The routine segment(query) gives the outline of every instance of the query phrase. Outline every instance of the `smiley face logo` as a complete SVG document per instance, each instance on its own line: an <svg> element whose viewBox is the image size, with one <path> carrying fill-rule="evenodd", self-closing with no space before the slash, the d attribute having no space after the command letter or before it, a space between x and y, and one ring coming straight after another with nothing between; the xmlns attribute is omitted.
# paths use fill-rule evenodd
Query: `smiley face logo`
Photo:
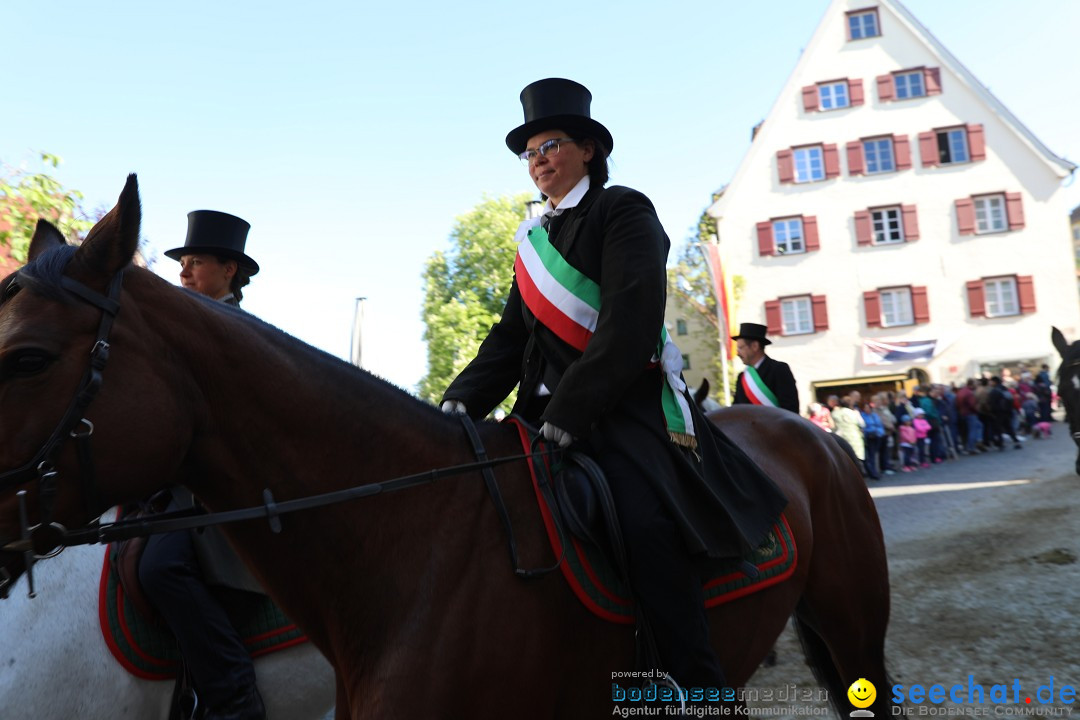
<svg viewBox="0 0 1080 720"><path fill-rule="evenodd" d="M874 685L864 678L860 678L849 687L847 694L849 700L854 707L859 708L866 708L873 704L876 698L876 689Z"/></svg>

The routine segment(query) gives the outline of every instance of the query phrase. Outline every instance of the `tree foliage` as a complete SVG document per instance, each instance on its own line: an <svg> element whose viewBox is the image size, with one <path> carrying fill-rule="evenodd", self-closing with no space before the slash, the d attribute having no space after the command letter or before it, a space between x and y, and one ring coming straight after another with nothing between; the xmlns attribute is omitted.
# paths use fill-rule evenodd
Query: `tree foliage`
<svg viewBox="0 0 1080 720"><path fill-rule="evenodd" d="M9 246L12 258L25 263L28 247L38 219L42 217L57 226L66 237L76 239L83 238L94 224L82 207L83 194L78 191L65 189L60 182L47 173L31 173L25 169L4 165L0 179L0 244ZM42 164L55 169L61 162L61 158L53 154L42 152L40 156Z"/></svg>
<svg viewBox="0 0 1080 720"><path fill-rule="evenodd" d="M457 218L450 235L450 247L446 252L438 251L429 258L424 270L425 294L422 315L425 325L424 338L427 344L428 370L418 387L420 397L432 402L440 400L447 386L474 356L490 328L500 318L513 278L513 266L517 247L513 236L525 215L527 202L533 198L529 193L523 193L514 197L486 198L469 212ZM503 408L508 409L511 402L505 402Z"/></svg>
<svg viewBox="0 0 1080 720"><path fill-rule="evenodd" d="M718 234L715 220L705 210L699 220L696 235L687 239L679 251L675 264L668 268L668 292L676 297L681 304L704 319L718 336L721 331L717 308L717 299L702 247L704 243L713 242ZM728 373L730 386L734 387L734 379L737 374L732 358L728 358L725 369L717 341L715 354L709 359L709 367L713 369L708 375L713 397L725 405L730 404L730 398L722 398L722 373ZM733 302L737 308L744 283L744 277L732 274ZM719 193L713 196L713 202L719 198ZM726 272L731 272L731 268L726 268Z"/></svg>

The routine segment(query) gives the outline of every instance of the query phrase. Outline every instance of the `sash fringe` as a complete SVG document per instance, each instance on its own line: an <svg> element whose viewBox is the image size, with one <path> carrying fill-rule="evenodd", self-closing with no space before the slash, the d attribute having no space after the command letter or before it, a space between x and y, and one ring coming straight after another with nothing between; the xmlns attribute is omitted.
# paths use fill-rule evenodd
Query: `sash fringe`
<svg viewBox="0 0 1080 720"><path fill-rule="evenodd" d="M677 445L693 450L697 448L697 440L695 436L687 433L668 431L669 439Z"/></svg>

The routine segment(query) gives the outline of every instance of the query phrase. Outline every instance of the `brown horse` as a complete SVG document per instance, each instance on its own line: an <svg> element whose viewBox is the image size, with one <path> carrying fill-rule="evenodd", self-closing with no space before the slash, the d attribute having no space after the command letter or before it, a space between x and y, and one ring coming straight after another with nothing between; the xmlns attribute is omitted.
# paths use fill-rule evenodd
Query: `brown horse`
<svg viewBox="0 0 1080 720"><path fill-rule="evenodd" d="M15 490L26 489L32 523L41 519L40 483L11 468L25 467L36 456L85 379L89 355L101 336L100 319L116 308L103 298L118 273L117 308L101 384L74 434L92 437L88 452L79 453L65 433L48 464L57 471L52 519L73 527L114 503L147 496L172 482L187 485L213 512L260 505L264 487L278 502L475 460L459 422L377 378L298 341L258 320L173 286L130 262L139 237L140 209L133 175L116 205L76 251L64 245L57 231L41 223L30 250L29 266L0 285L0 548L20 537ZM592 718L610 715L613 672L634 670L634 633L591 616L556 573L528 582L512 575L505 533L477 472L406 490L283 516L284 531L273 535L264 520L227 525L226 533L260 580L338 671L338 718ZM797 571L787 581L710 611L712 636L729 681L738 687L747 680L795 613L809 661L843 713L849 685L861 677L878 687L878 718L889 711L884 641L890 606L884 541L874 507L857 470L826 434L789 412L751 407L719 411L712 418L774 478L790 499L786 514L799 548ZM552 562L523 462L496 468L525 566L542 566ZM487 421L478 425L490 456L510 456L521 451L513 429Z"/></svg>

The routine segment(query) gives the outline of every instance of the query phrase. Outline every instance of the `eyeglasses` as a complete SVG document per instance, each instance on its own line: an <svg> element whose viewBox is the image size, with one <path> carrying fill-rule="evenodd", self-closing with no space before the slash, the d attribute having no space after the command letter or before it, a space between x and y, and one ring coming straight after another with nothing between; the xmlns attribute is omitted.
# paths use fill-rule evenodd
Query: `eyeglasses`
<svg viewBox="0 0 1080 720"><path fill-rule="evenodd" d="M519 158L523 163L528 164L538 156L548 157L550 155L559 153L561 143L572 143L577 141L571 138L557 138L548 140L543 143L536 149L528 149L519 154Z"/></svg>

